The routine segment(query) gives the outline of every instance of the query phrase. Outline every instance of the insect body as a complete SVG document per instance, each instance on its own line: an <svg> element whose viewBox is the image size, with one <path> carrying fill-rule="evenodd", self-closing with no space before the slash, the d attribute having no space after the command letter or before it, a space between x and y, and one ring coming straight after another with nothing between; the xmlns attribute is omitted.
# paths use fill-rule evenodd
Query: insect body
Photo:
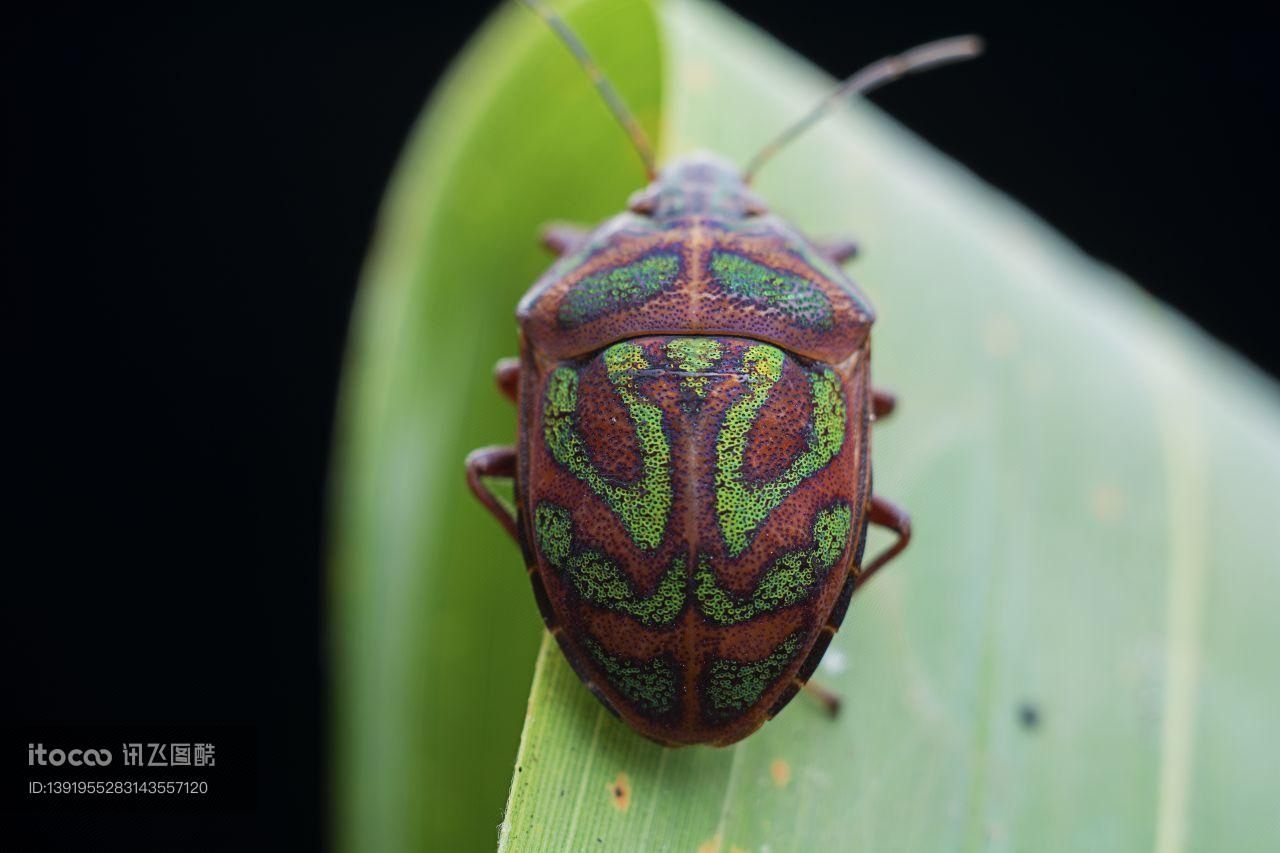
<svg viewBox="0 0 1280 853"><path fill-rule="evenodd" d="M570 664L602 703L643 735L664 744L730 744L750 734L787 704L811 675L840 624L854 590L907 545L908 516L871 492L870 426L893 402L870 386L870 305L839 267L852 253L851 245L816 246L767 209L733 166L708 154L675 160L631 200L628 210L593 230L549 229L546 243L562 256L519 303L520 359L499 363L498 382L519 407L519 446L478 450L467 459L471 488L522 546L539 609ZM899 535L893 547L864 565L862 553L869 523L887 526ZM517 512L514 518L485 486L483 477L514 477ZM537 6L569 40L558 18Z"/></svg>

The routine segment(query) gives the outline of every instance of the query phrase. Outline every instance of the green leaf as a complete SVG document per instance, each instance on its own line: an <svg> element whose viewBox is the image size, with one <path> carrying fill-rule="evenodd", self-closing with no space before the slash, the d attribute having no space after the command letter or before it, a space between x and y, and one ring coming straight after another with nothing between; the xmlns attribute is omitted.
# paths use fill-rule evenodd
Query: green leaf
<svg viewBox="0 0 1280 853"><path fill-rule="evenodd" d="M916 538L903 557L860 593L816 678L845 698L841 717L833 722L802 696L758 733L732 748L667 750L644 741L606 713L574 677L551 641L542 647L502 836L504 850L1138 850L1270 850L1280 846L1279 714L1280 580L1274 526L1280 513L1280 401L1275 385L863 102L796 143L762 171L757 189L809 235L854 235L866 252L851 268L879 311L874 340L876 381L902 395L898 413L875 428L876 489L912 511ZM760 33L706 2L670 0L661 7L667 89L665 153L710 147L739 162L828 91L831 82ZM614 794L623 773L627 808ZM927 99L928 81L910 83Z"/></svg>
<svg viewBox="0 0 1280 853"><path fill-rule="evenodd" d="M547 263L532 240L542 219L600 221L643 181L634 153L558 42L523 9L504 8L460 60L415 131L390 190L358 303L342 400L334 490L335 803L339 850L488 849L497 834L506 850L1071 850L1271 850L1280 845L1276 648L1280 648L1280 577L1272 528L1280 511L1280 394L1276 386L864 103L852 104L769 163L756 189L811 236L855 235L866 252L850 269L876 305L875 380L901 394L899 411L875 429L876 489L913 512L913 546L859 595L816 678L845 699L835 722L802 696L759 732L731 749L661 749L609 717L544 640L517 755L516 742L539 627L519 554L462 486L461 460L472 446L514 439L514 415L487 376L493 359L515 349L514 302ZM701 147L741 161L829 90L830 80L715 5L689 1L576 3L569 18L669 156Z"/></svg>
<svg viewBox="0 0 1280 853"><path fill-rule="evenodd" d="M496 358L515 354L514 304L549 259L537 242L538 227L551 218L596 221L621 208L644 175L640 162L577 66L535 16L508 3L456 62L409 141L385 201L356 304L340 406L335 459L331 592L334 695L333 773L336 847L353 851L492 849L500 822L541 627L519 551L468 493L462 460L476 446L514 441L516 411L495 389L491 373ZM656 137L661 67L655 19L647 2L607 5L569 4L568 15Z"/></svg>

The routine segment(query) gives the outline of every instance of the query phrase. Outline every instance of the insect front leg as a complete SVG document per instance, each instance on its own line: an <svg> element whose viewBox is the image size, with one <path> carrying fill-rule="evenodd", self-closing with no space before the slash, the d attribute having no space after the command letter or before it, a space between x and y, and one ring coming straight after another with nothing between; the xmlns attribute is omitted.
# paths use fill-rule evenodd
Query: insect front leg
<svg viewBox="0 0 1280 853"><path fill-rule="evenodd" d="M553 223L544 227L541 237L543 245L558 256L562 256L574 253L584 244L590 232L586 229L571 225L560 223Z"/></svg>
<svg viewBox="0 0 1280 853"><path fill-rule="evenodd" d="M502 358L495 364L494 371L495 381L501 393L513 402L518 402L518 392L520 376L520 363L518 358Z"/></svg>
<svg viewBox="0 0 1280 853"><path fill-rule="evenodd" d="M865 584L873 574L894 558L906 548L910 540L911 533L910 518L905 511L889 500L873 495L870 502L868 519L869 523L893 530L898 536L898 541L861 568L857 578L855 590Z"/></svg>
<svg viewBox="0 0 1280 853"><path fill-rule="evenodd" d="M514 480L517 464L516 448L508 446L491 446L477 449L469 454L466 461L467 481L474 494L499 522L517 544L521 544L515 515L484 482L482 477Z"/></svg>

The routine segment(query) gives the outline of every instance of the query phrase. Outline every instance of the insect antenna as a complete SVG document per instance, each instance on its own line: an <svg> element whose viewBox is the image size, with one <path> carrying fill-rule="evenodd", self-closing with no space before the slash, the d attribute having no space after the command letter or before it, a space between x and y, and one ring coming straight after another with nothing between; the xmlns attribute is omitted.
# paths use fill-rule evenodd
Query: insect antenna
<svg viewBox="0 0 1280 853"><path fill-rule="evenodd" d="M617 91L605 76L584 45L559 14L542 0L519 0L527 7L540 17L569 49L630 139L643 162L648 177L652 179L656 173L652 146L639 124Z"/></svg>
<svg viewBox="0 0 1280 853"><path fill-rule="evenodd" d="M865 94L904 76L955 62L973 58L981 54L984 44L978 36L966 35L939 40L918 46L898 55L884 58L865 67L847 79L805 116L790 126L764 147L750 160L745 170L743 180L749 183L765 162L827 114L842 101L855 94Z"/></svg>

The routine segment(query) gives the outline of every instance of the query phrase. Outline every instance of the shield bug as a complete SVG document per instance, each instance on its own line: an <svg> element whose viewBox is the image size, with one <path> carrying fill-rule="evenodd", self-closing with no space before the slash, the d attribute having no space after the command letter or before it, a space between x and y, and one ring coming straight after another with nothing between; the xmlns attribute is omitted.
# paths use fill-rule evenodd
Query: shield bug
<svg viewBox="0 0 1280 853"><path fill-rule="evenodd" d="M912 72L976 55L980 44L972 37L943 40L876 62L851 77L813 111L766 146L742 172L711 154L680 158L658 173L642 130L565 22L541 2L525 0L573 51L634 143L651 179L622 213L591 230L549 227L543 241L561 257L529 290L518 306L520 357L497 365L497 384L519 409L519 444L476 450L467 460L469 486L523 549L539 610L572 667L600 701L638 732L665 745L734 743L778 713L808 681L839 626L854 592L906 546L911 532L907 513L871 491L870 427L893 408L893 396L872 389L869 369L872 308L840 266L855 253L852 243L825 245L808 241L749 189L750 179L769 156L845 98ZM874 523L898 534L895 544L864 564L866 529ZM485 485L488 477L514 480L514 515Z"/></svg>

